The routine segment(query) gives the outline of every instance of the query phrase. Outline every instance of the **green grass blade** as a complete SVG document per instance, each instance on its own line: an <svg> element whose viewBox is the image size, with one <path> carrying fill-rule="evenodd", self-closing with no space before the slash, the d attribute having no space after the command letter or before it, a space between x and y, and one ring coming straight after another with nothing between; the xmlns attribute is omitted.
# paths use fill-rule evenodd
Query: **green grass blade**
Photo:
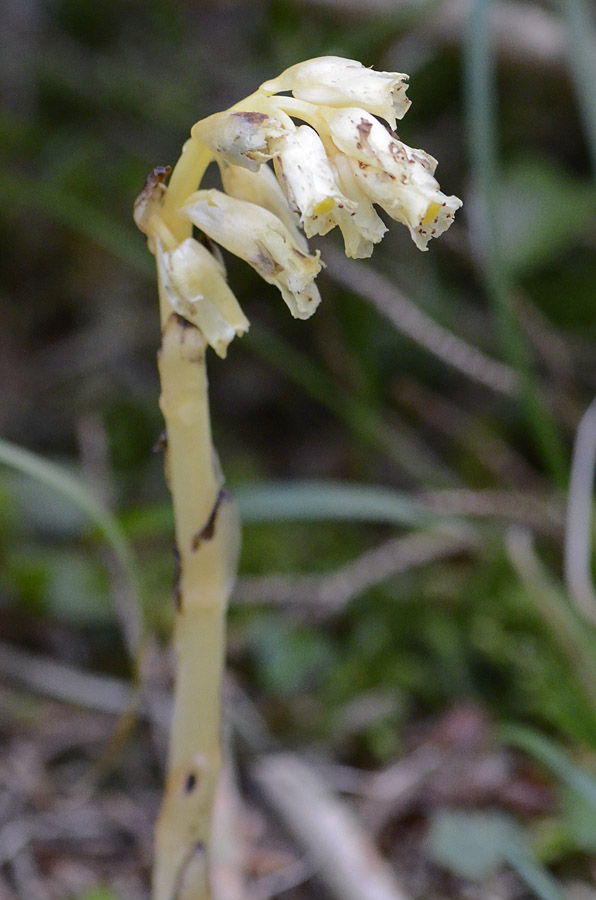
<svg viewBox="0 0 596 900"><path fill-rule="evenodd" d="M596 809L596 778L580 768L552 741L537 732L521 726L510 725L503 727L500 731L500 737L505 743L510 744L524 751L537 759L550 770L564 783L579 794Z"/></svg>
<svg viewBox="0 0 596 900"><path fill-rule="evenodd" d="M81 479L57 465L22 447L0 439L0 463L32 478L61 494L82 511L97 528L119 561L139 609L139 580L135 561L125 533L117 520L99 501Z"/></svg>
<svg viewBox="0 0 596 900"><path fill-rule="evenodd" d="M505 859L518 875L540 900L566 900L566 896L556 881L545 868L539 865L526 853L513 843L508 843L503 849Z"/></svg>
<svg viewBox="0 0 596 900"><path fill-rule="evenodd" d="M593 88L596 84L596 58L593 50L596 45L596 25L594 15L594 7L585 0L554 0L555 7L559 10L567 26L569 42L569 62L571 74L574 82L581 114L583 119L586 138L594 175L596 175L596 92Z"/></svg>
<svg viewBox="0 0 596 900"><path fill-rule="evenodd" d="M240 488L235 491L243 519L248 522L313 520L368 522L410 526L426 526L440 518L400 492L381 487L320 481L300 481L295 483L287 482L272 482Z"/></svg>
<svg viewBox="0 0 596 900"><path fill-rule="evenodd" d="M445 523L459 527L466 527L462 520L438 514L401 492L380 486L326 481L309 481L279 482L270 481L230 487L238 504L243 522L247 524L256 524L286 521L310 521L365 522L415 528L423 528ZM123 514L124 529L128 535L136 537L154 537L173 531L174 525L173 513L169 503L144 509L135 509Z"/></svg>
<svg viewBox="0 0 596 900"><path fill-rule="evenodd" d="M15 172L5 172L0 175L0 189L5 203L17 209L28 208L39 211L53 220L71 227L144 275L154 276L154 263L132 223L128 227L116 219L51 183L27 177Z"/></svg>
<svg viewBox="0 0 596 900"><path fill-rule="evenodd" d="M522 401L529 427L546 469L559 487L565 488L567 467L561 441L540 394L533 363L513 305L513 294L499 248L495 214L497 188L499 181L497 153L498 142L496 89L494 53L489 34L488 15L490 0L475 0L470 16L465 47L467 138L473 182L479 199L480 215L474 225L484 268L486 287L500 327L505 355L518 376Z"/></svg>

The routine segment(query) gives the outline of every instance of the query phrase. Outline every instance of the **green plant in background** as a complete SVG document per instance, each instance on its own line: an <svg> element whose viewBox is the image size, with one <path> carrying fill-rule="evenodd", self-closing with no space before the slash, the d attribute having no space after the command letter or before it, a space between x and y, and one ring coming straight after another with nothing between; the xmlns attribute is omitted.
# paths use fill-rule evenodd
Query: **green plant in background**
<svg viewBox="0 0 596 900"><path fill-rule="evenodd" d="M220 695L225 643L225 612L235 576L240 539L239 521L212 447L205 362L207 345L223 358L233 337L245 333L249 325L226 281L224 266L212 240L246 261L268 282L278 287L293 316L304 319L312 315L321 299L314 281L322 266L318 253L311 255L299 225L307 238L340 227L347 257L368 258L387 228L374 209L375 204L406 226L419 250L449 227L461 200L442 194L433 175L437 160L400 142L392 129L410 106L405 94L407 75L369 71L356 61L326 56L293 66L230 109L196 123L166 186L169 168L154 169L135 205L135 219L157 261L162 333L159 364L167 439L167 478L172 493L180 573L176 594L176 629L177 675L165 794L157 829L153 892L156 900L178 897L206 900L211 895L209 880L212 806L220 767ZM219 164L223 190L197 190L208 166L214 159Z"/></svg>
<svg viewBox="0 0 596 900"><path fill-rule="evenodd" d="M113 487L110 505L138 555L149 628L169 634L172 513L162 498L159 461L149 454L159 424L151 370L156 331L145 307L151 259L124 220L128 198L153 159L167 159L197 110L224 108L252 84L310 52L354 56L411 72L414 108L397 129L407 143L420 133L440 158L444 179L469 191L468 230L454 229L425 259L391 234L376 253L376 271L326 250L325 302L316 321L296 331L271 309L250 268L229 264L238 297L259 326L233 348L234 366L211 359L212 400L219 410L216 439L244 521L242 575L230 623L230 672L249 688L277 737L360 767L378 768L409 756L411 734L467 698L495 720L525 723L544 733L587 771L594 771L595 725L590 451L589 415L578 430L588 439L571 485L564 542L566 454L594 391L594 105L593 10L588 0L509 4L477 0L471 18L461 5L419 2L386 13L384 3L356 8L349 2L233 4L222 30L219 12L193 18L190 7L165 0L136 9L114 0L106 17L88 0L61 0L45 13L31 82L43 103L3 114L3 213L8 281L2 306L8 371L2 430L55 459L74 456L77 419L96 404L108 451L105 482L79 445L84 471L94 485ZM42 491L2 472L3 625L11 644L70 659L52 640L57 629L80 665L125 673L126 665L106 600L124 571L106 567L99 519L94 530ZM524 819L534 859L555 869L564 890L570 877L588 880L595 825L568 786L562 809ZM470 547L445 558L431 557L372 584L356 578L378 549L417 545L373 522L426 529L439 513L443 526L465 516ZM457 816L441 835L443 866L455 873L466 848ZM386 719L352 724L353 704L380 693L393 700ZM477 383L466 352L455 367L454 336L485 353L475 372L492 376ZM221 77L217 30L224 32L233 63ZM473 812L469 825L488 846L494 844L489 817L484 828ZM342 483L278 484L274 479L321 477ZM345 575L358 588L345 599L333 592ZM547 765L549 787L565 778L553 765ZM131 427L129 410L142 419L147 435ZM17 447L3 461L23 469ZM397 284L412 297L410 312L395 290ZM359 493L359 481L379 484L375 492ZM461 28L443 28L448 9ZM241 755L243 770L249 777L253 758ZM243 9L254 11L248 32ZM437 892L459 895L458 885ZM410 319L412 307L427 321Z"/></svg>

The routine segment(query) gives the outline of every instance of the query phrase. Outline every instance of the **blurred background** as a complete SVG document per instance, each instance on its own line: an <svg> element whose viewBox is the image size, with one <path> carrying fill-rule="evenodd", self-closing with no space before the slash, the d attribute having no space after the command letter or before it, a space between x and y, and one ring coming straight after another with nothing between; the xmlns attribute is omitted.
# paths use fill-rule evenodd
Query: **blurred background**
<svg viewBox="0 0 596 900"><path fill-rule="evenodd" d="M401 140L436 156L441 189L465 201L452 228L423 255L395 222L369 262L345 260L335 232L316 243L329 267L318 279L324 302L309 322L293 321L278 294L243 263L227 257L230 282L252 324L248 336L233 343L225 361L210 357L213 428L220 459L245 519L240 578L230 614L226 694L235 777L228 788L236 853L217 900L340 897L332 879L268 781L262 757L284 749L288 766L307 765L318 795L356 816L367 851L386 857L402 898L596 898L596 619L589 527L596 432L595 284L596 30L589 0L526 2L451 0L203 0L3 0L0 63L0 234L3 274L0 290L0 735L0 895L3 900L141 900L148 897L152 825L158 807L172 666L168 642L172 623L173 527L157 439L163 427L155 358L160 339L153 261L131 219L132 204L151 168L174 163L194 121L238 101L282 69L304 58L332 54L355 58L380 70L409 72L412 107L398 129ZM152 646L143 676L155 693L132 720L124 718L132 675L139 601ZM368 898L365 878L353 887L356 900ZM328 865L342 870L341 847Z"/></svg>

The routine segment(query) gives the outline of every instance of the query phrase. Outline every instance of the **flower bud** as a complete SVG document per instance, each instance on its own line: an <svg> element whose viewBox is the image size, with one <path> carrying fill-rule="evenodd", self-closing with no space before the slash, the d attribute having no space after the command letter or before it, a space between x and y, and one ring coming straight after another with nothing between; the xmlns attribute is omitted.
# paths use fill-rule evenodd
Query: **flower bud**
<svg viewBox="0 0 596 900"><path fill-rule="evenodd" d="M402 119L412 102L406 97L408 76L401 73L378 72L365 67L359 61L333 56L328 56L311 59L288 68L278 77L263 84L260 89L268 94L290 90L296 98L316 104L334 107L348 107L361 106L372 114L384 118L393 129L397 119Z"/></svg>
<svg viewBox="0 0 596 900"><path fill-rule="evenodd" d="M161 242L157 241L157 263L164 294L174 310L201 330L208 344L224 359L229 344L235 335L241 335L248 330L249 324L226 280L222 266L204 245L189 237L173 251L164 251Z"/></svg>
<svg viewBox="0 0 596 900"><path fill-rule="evenodd" d="M214 114L196 123L191 130L192 138L207 147L219 158L230 164L245 167L253 171L258 170L259 166L271 158L277 141L294 127L290 118L284 115L284 121L261 112L239 111L232 110Z"/></svg>
<svg viewBox="0 0 596 900"><path fill-rule="evenodd" d="M147 236L150 250L154 253L154 243L151 231L151 219L160 213L166 189L165 181L171 172L171 166L158 166L153 169L147 177L143 188L135 200L133 211L133 218L138 228Z"/></svg>
<svg viewBox="0 0 596 900"><path fill-rule="evenodd" d="M190 196L179 212L220 245L247 262L269 283L276 285L294 316L303 319L310 317L320 301L320 296L313 281L321 268L318 251L314 256L307 255L294 242L290 233L278 217L260 206L231 197L218 190L198 190Z"/></svg>

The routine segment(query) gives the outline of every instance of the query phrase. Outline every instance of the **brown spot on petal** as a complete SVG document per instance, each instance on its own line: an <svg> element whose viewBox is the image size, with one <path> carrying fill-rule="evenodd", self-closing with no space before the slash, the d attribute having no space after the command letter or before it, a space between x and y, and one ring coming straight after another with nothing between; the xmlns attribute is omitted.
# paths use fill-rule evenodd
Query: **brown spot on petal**
<svg viewBox="0 0 596 900"><path fill-rule="evenodd" d="M267 275L276 275L283 271L284 267L278 264L269 252L267 248L260 241L256 242L258 251L257 255L251 259L251 263L260 271Z"/></svg>
<svg viewBox="0 0 596 900"><path fill-rule="evenodd" d="M370 133L372 128L372 123L362 118L360 122L357 126L357 129L363 142L367 142Z"/></svg>
<svg viewBox="0 0 596 900"><path fill-rule="evenodd" d="M247 111L240 111L232 113L233 116L244 120L253 125L260 125L270 118L267 114L263 113Z"/></svg>

